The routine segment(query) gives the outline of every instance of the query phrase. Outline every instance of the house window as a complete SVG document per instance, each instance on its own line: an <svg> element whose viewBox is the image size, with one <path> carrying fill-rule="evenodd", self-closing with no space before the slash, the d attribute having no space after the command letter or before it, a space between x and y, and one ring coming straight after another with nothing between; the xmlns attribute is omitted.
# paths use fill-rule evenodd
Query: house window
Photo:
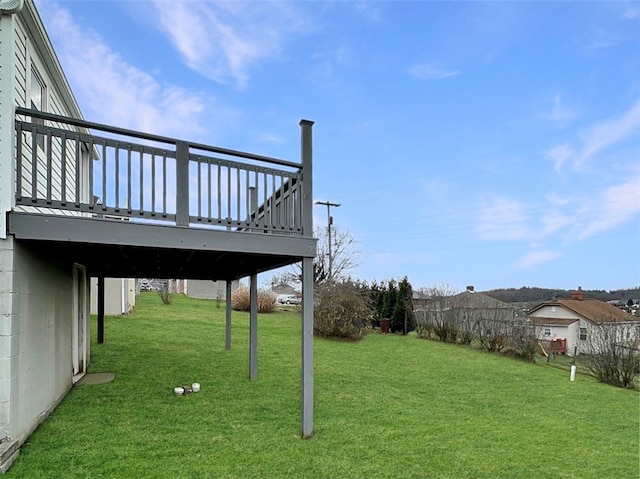
<svg viewBox="0 0 640 479"><path fill-rule="evenodd" d="M30 86L30 108L40 111L44 111L45 107L45 103L46 87L35 67L32 67L31 71ZM37 135L36 142L40 148L44 149L44 135ZM33 123L39 125L44 125L44 120L40 119L32 119Z"/></svg>
<svg viewBox="0 0 640 479"><path fill-rule="evenodd" d="M545 327L543 330L543 335L544 337L548 337L551 336L551 328L549 327Z"/></svg>
<svg viewBox="0 0 640 479"><path fill-rule="evenodd" d="M585 327L580 327L579 330L579 339L583 341L587 339L587 328Z"/></svg>

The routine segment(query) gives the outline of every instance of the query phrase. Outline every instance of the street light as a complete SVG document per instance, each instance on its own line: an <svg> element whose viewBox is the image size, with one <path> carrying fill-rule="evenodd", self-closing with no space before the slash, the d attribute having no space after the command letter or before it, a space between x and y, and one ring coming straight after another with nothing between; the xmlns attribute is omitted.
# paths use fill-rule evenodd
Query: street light
<svg viewBox="0 0 640 479"><path fill-rule="evenodd" d="M342 205L338 203L324 202L318 201L314 204L319 205L323 205L327 207L327 218L328 244L328 253L329 257L328 268L328 280L331 281L332 279L332 263L333 265L332 249L331 226L333 222L330 212L330 207L338 207Z"/></svg>

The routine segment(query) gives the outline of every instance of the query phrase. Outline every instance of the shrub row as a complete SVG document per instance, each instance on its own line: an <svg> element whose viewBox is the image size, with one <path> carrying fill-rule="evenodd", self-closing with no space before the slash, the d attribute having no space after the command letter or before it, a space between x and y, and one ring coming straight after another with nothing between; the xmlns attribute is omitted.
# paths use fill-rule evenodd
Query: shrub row
<svg viewBox="0 0 640 479"><path fill-rule="evenodd" d="M468 345L475 341L482 349L492 352L499 352L508 348L516 356L529 361L534 361L538 345L538 339L536 328L524 320L513 319L512 310L499 308L486 308L475 310L464 308L450 308L445 310L429 310L415 311L416 332L421 337L427 339L436 338L443 342Z"/></svg>

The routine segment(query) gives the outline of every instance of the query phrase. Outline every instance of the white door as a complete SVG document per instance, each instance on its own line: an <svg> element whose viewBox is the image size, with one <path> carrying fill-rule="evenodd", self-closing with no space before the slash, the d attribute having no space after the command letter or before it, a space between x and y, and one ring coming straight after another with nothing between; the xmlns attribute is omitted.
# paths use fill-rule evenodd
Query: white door
<svg viewBox="0 0 640 479"><path fill-rule="evenodd" d="M86 346L87 336L86 331L87 295L87 286L86 269L80 265L74 265L73 270L73 307L72 330L72 364L74 381L78 380L86 371Z"/></svg>

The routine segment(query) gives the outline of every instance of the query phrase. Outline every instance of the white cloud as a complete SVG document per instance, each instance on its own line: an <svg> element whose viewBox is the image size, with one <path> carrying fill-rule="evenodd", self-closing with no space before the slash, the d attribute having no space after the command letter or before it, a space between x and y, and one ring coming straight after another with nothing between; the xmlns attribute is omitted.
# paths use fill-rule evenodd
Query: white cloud
<svg viewBox="0 0 640 479"><path fill-rule="evenodd" d="M171 7L167 8L167 1L155 0L154 4L160 30L166 34L187 65L202 75L220 83L227 83L231 80L241 88L245 87L249 80L249 69L259 61L279 56L286 34L303 31L309 26L292 3L274 2L171 2Z"/></svg>
<svg viewBox="0 0 640 479"><path fill-rule="evenodd" d="M574 157L575 153L572 147L568 144L563 144L555 147L548 151L547 154L554 162L554 169L559 173L566 161Z"/></svg>
<svg viewBox="0 0 640 479"><path fill-rule="evenodd" d="M534 251L527 254L518 262L518 265L522 267L529 267L534 266L538 264L554 260L562 256L561 253L553 251L545 250L538 251Z"/></svg>
<svg viewBox="0 0 640 479"><path fill-rule="evenodd" d="M368 1L356 1L353 5L356 11L365 18L372 22L377 23L381 21L383 17L379 3Z"/></svg>
<svg viewBox="0 0 640 479"><path fill-rule="evenodd" d="M567 205L570 201L570 199L561 196L555 193L549 193L544 197L553 205L560 206Z"/></svg>
<svg viewBox="0 0 640 479"><path fill-rule="evenodd" d="M614 228L632 219L635 215L640 214L640 174L629 178L625 182L608 188L597 198L586 213L587 217L583 222L579 234L579 238L583 239Z"/></svg>
<svg viewBox="0 0 640 479"><path fill-rule="evenodd" d="M577 112L563 103L561 96L558 92L554 97L553 102L553 107L551 112L549 115L549 119L554 122L563 125L565 125L573 121L577 116Z"/></svg>
<svg viewBox="0 0 640 479"><path fill-rule="evenodd" d="M481 209L480 213L477 220L477 232L481 239L490 240L519 240L528 237L527 229L528 219L524 211L524 207L520 202L503 197L494 197L485 202Z"/></svg>
<svg viewBox="0 0 640 479"><path fill-rule="evenodd" d="M280 136L272 134L266 133L259 138L259 140L264 142L269 143L279 144L284 142L284 141Z"/></svg>
<svg viewBox="0 0 640 479"><path fill-rule="evenodd" d="M318 77L323 78L329 78L333 75L336 66L348 65L351 61L351 57L349 49L344 46L339 46L332 49L315 52L312 57L316 62L314 74Z"/></svg>
<svg viewBox="0 0 640 479"><path fill-rule="evenodd" d="M143 131L175 136L188 134L192 137L201 130L197 120L204 107L202 97L175 85L163 85L151 75L129 64L118 54L111 49L95 31L84 30L76 23L68 11L52 1L38 6L49 33L55 41L58 55L75 93L88 116L92 120Z"/></svg>
<svg viewBox="0 0 640 479"><path fill-rule="evenodd" d="M579 131L580 146L575 147L568 143L558 144L545 153L553 160L555 169L558 174L566 164L571 164L574 171L579 171L598 154L609 148L615 147L627 140L637 138L640 127L640 99L624 113L612 119L600 122L591 127Z"/></svg>
<svg viewBox="0 0 640 479"><path fill-rule="evenodd" d="M617 118L607 121L602 122L581 132L580 137L583 143L582 151L576 165L578 167L582 166L589 159L602 150L622 141L633 135L637 136L640 125L640 99L626 112Z"/></svg>
<svg viewBox="0 0 640 479"><path fill-rule="evenodd" d="M432 80L443 79L459 75L461 73L457 70L443 68L438 65L431 63L426 63L424 64L417 64L410 67L407 70L409 74L419 79L428 80Z"/></svg>
<svg viewBox="0 0 640 479"><path fill-rule="evenodd" d="M420 187L428 199L439 204L447 203L449 200L449 194L451 190L451 186L446 180L434 178L432 179L427 179L419 180Z"/></svg>

